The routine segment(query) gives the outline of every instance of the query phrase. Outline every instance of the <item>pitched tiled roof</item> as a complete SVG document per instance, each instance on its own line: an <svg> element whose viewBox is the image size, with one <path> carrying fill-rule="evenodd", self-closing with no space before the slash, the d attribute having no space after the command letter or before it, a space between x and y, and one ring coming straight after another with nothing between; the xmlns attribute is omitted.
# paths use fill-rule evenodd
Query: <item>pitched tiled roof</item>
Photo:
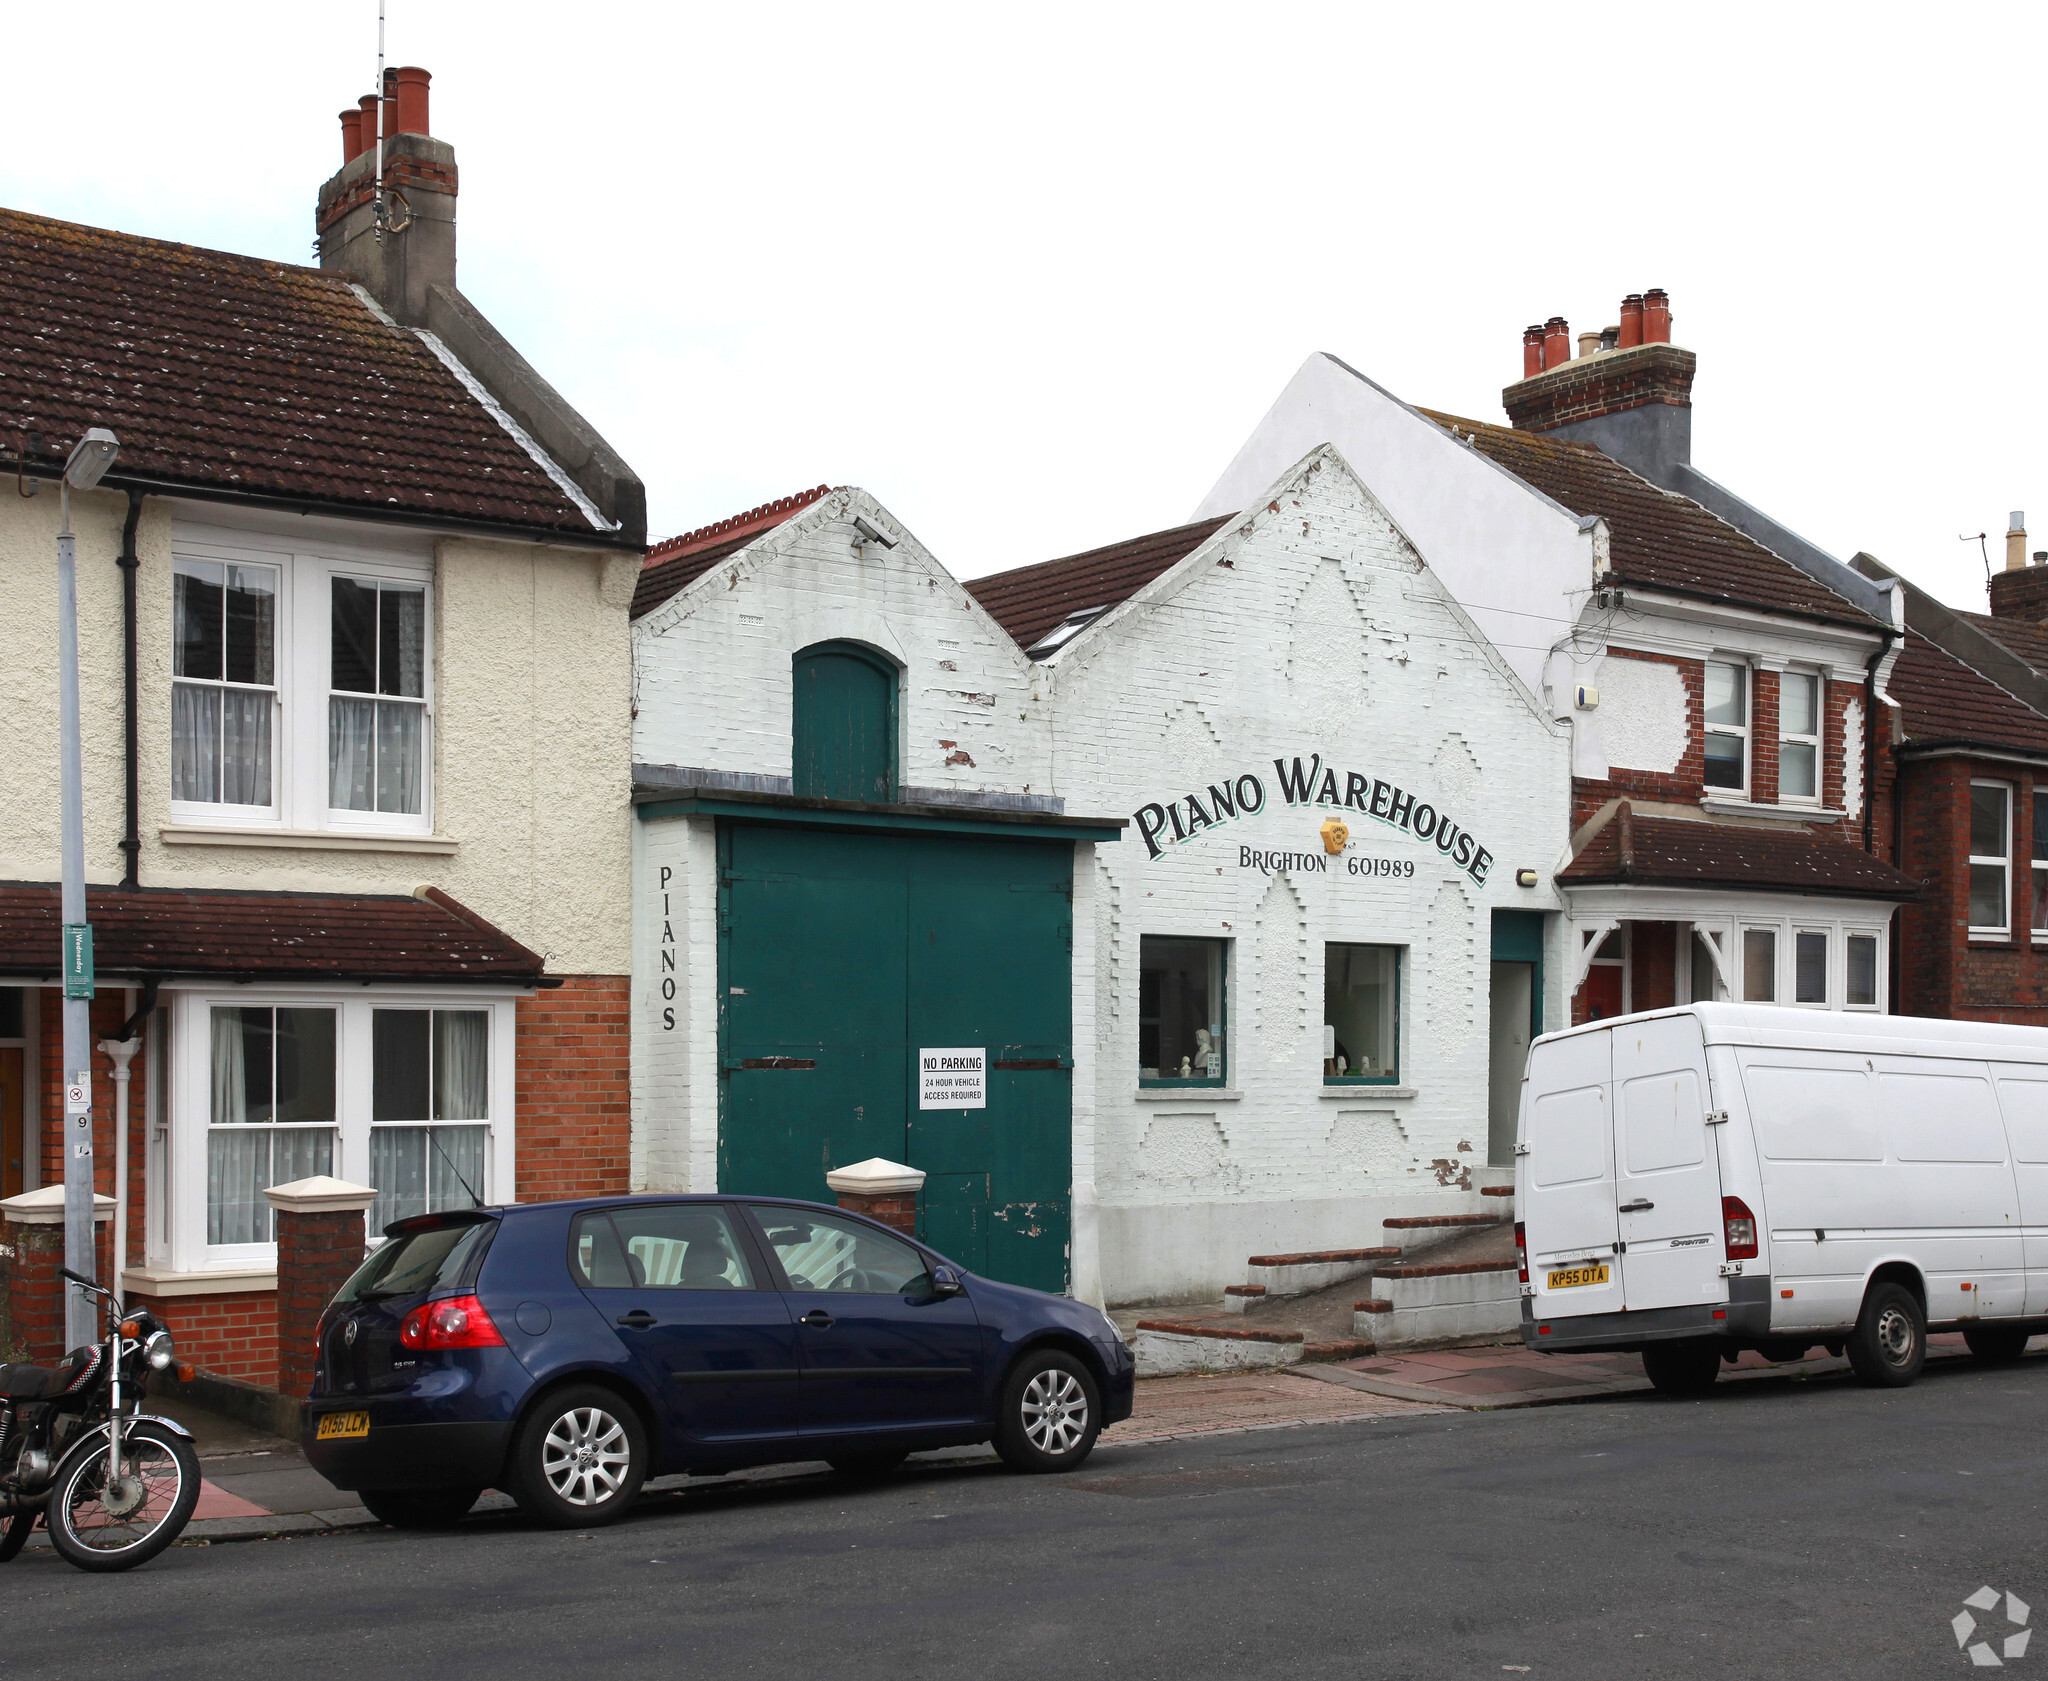
<svg viewBox="0 0 2048 1681"><path fill-rule="evenodd" d="M630 612L630 618L638 619L662 604L722 560L747 547L762 534L758 531L750 532L645 566L638 580Z"/></svg>
<svg viewBox="0 0 2048 1681"><path fill-rule="evenodd" d="M545 985L542 958L443 893L430 888L426 897L87 887L87 916L94 929L95 966L100 975L169 975L229 978L264 976L324 980ZM0 884L0 973L54 978L62 939L59 888L48 883Z"/></svg>
<svg viewBox="0 0 2048 1681"><path fill-rule="evenodd" d="M810 490L779 499L648 547L629 616L636 620L662 604L721 561L745 547L830 492L830 487L822 484Z"/></svg>
<svg viewBox="0 0 2048 1681"><path fill-rule="evenodd" d="M1909 748L1952 743L2048 752L2048 719L1911 628L1885 688L1900 705Z"/></svg>
<svg viewBox="0 0 2048 1681"><path fill-rule="evenodd" d="M1814 617L1866 627L1876 623L1863 609L1822 585L1695 502L1661 489L1589 445L1424 410L1427 416L1471 439L1475 447L1505 469L1578 515L1598 515L1608 522L1614 580L1729 603Z"/></svg>
<svg viewBox="0 0 2048 1681"><path fill-rule="evenodd" d="M968 581L963 585L1022 648L1030 647L1074 611L1120 604L1190 554L1235 515L1228 515L1130 539L1086 552Z"/></svg>
<svg viewBox="0 0 2048 1681"><path fill-rule="evenodd" d="M1556 878L1566 885L1621 883L1634 885L1745 889L1898 900L1917 898L1918 882L1873 855L1846 844L1816 837L1803 828L1744 827L1697 821L1636 816L1625 801Z"/></svg>
<svg viewBox="0 0 2048 1681"><path fill-rule="evenodd" d="M381 321L340 276L308 268L127 235L0 209L0 453L11 466L22 448L51 477L74 440L89 426L109 427L122 442L113 477L314 502L387 514L423 515L594 537L589 519L414 332Z"/></svg>
<svg viewBox="0 0 2048 1681"><path fill-rule="evenodd" d="M1959 613L1955 615L1990 636L2038 671L2048 676L2048 625L1993 616L1988 614Z"/></svg>

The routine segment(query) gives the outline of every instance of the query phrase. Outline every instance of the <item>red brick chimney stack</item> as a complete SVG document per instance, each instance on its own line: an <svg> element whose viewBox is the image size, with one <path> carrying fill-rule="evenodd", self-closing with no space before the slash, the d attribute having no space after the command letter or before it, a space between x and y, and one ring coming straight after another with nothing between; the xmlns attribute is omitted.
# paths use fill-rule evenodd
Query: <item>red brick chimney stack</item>
<svg viewBox="0 0 2048 1681"><path fill-rule="evenodd" d="M458 182L453 146L430 135L429 71L416 65L387 69L381 94L364 95L352 126L343 116L344 162L320 190L316 210L321 267L344 273L362 285L402 324L425 327L433 291L456 285L456 201ZM381 118L383 224L379 227L377 164Z"/></svg>
<svg viewBox="0 0 2048 1681"><path fill-rule="evenodd" d="M1634 348L1643 342L1643 326L1644 300L1642 294L1630 294L1622 302L1620 314L1620 333L1617 348L1626 349Z"/></svg>

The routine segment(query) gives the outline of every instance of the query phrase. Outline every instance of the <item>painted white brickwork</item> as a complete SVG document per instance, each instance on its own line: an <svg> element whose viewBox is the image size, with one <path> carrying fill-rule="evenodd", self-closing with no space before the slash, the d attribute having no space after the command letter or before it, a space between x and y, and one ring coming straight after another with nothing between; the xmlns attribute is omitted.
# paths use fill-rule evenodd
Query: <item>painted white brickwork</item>
<svg viewBox="0 0 2048 1681"><path fill-rule="evenodd" d="M1599 723L1609 765L1668 774L1677 770L1689 740L1689 700L1678 667L1662 662L1610 656L1600 667Z"/></svg>

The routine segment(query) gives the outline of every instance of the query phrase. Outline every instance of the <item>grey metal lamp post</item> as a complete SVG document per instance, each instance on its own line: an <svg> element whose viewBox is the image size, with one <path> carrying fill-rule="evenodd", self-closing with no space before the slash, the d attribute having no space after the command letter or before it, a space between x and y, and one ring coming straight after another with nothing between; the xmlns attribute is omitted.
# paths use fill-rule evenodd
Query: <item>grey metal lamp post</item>
<svg viewBox="0 0 2048 1681"><path fill-rule="evenodd" d="M63 1047L66 1093L64 1134L65 1266L83 1277L97 1278L94 1233L94 1164L92 1152L90 1003L92 995L91 941L85 900L75 546L69 515L69 492L96 486L111 464L120 445L111 430L88 428L67 459L60 490L62 518L58 544L60 607L60 706L62 803L61 913L63 925ZM91 1299L67 1284L64 1292L67 1349L96 1341L99 1327Z"/></svg>

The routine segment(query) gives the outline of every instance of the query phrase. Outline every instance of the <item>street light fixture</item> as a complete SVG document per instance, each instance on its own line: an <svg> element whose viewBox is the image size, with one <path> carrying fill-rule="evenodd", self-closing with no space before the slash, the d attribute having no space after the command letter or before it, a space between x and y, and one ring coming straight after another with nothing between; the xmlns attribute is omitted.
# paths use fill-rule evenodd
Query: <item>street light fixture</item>
<svg viewBox="0 0 2048 1681"><path fill-rule="evenodd" d="M113 462L120 444L112 431L95 426L85 432L68 456L60 486L62 520L58 541L60 605L60 698L62 809L61 910L63 929L61 952L64 981L63 1046L66 1092L64 1140L65 1267L85 1278L97 1278L94 1232L94 1175L91 1094L90 1004L93 996L92 942L86 912L83 855L82 772L78 662L75 540L70 525L70 491L95 487ZM96 1341L99 1327L92 1302L74 1286L65 1287L67 1348Z"/></svg>

